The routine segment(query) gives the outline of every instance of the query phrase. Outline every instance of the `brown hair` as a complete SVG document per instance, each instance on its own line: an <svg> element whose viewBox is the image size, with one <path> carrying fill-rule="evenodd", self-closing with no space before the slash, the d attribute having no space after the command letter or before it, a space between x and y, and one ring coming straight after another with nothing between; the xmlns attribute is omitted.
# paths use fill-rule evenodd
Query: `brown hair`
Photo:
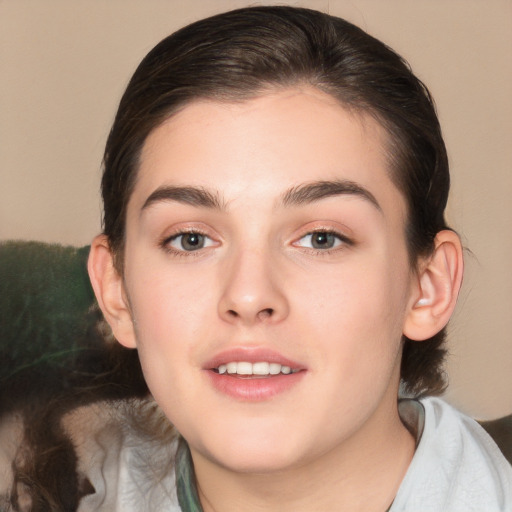
<svg viewBox="0 0 512 512"><path fill-rule="evenodd" d="M166 119L195 99L202 98L223 101L239 101L261 94L267 90L305 84L319 88L336 98L347 108L374 116L388 133L387 153L392 179L404 196L408 205L407 240L411 264L414 269L419 258L432 252L435 234L446 227L444 214L449 188L449 175L446 151L432 98L423 83L414 76L406 62L390 48L347 21L312 10L289 7L255 7L232 11L193 23L163 40L144 58L132 78L122 98L105 150L102 189L104 208L104 232L108 237L118 270L122 272L126 211L136 178L141 151L148 135ZM432 338L419 343L404 339L401 375L404 390L415 395L440 393L445 386L441 365L445 354L443 347L445 335L444 330Z"/></svg>

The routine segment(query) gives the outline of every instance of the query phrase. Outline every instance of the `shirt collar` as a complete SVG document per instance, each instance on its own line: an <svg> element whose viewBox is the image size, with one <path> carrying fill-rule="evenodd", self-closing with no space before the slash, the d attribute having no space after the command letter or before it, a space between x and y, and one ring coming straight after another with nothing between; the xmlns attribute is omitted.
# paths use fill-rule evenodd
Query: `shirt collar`
<svg viewBox="0 0 512 512"><path fill-rule="evenodd" d="M193 464L189 447L184 439L180 437L176 454L175 465L176 485L178 501L182 512L203 512L198 495Z"/></svg>

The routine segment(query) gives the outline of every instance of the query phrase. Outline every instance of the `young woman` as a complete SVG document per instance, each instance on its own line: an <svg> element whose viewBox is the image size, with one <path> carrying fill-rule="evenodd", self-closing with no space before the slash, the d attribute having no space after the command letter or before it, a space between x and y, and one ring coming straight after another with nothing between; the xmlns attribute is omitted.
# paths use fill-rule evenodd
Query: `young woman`
<svg viewBox="0 0 512 512"><path fill-rule="evenodd" d="M444 214L449 188L448 158L429 91L395 52L348 22L315 11L285 7L256 7L229 12L187 26L158 44L141 63L124 93L105 150L103 182L104 232L92 242L88 271L100 306L117 340L127 348L136 348L150 393L164 415L167 428L156 421L162 440L131 434L116 449L115 434L101 443L107 461L117 454L118 471L88 473L88 492L78 510L270 511L274 510L429 511L508 510L512 505L512 469L490 438L476 423L433 396L443 392L444 329L453 311L462 279L462 251L458 236L445 225ZM169 434L172 424L181 436L177 444ZM65 418L69 432L77 422L72 415ZM147 448L143 465L139 456Z"/></svg>
<svg viewBox="0 0 512 512"><path fill-rule="evenodd" d="M433 104L425 87L393 51L349 23L317 12L285 7L262 7L231 12L190 25L163 41L143 60L125 92L107 144L103 179L104 233L93 242L89 268L99 303L120 344L137 349L150 391L191 452L179 463L194 475L184 485L191 503L180 505L206 511L255 510L505 510L511 503L511 468L479 427L436 398L398 403L399 385L415 397L442 391L443 330L453 310L462 278L462 252L458 236L447 228L443 215L449 188L448 160Z"/></svg>

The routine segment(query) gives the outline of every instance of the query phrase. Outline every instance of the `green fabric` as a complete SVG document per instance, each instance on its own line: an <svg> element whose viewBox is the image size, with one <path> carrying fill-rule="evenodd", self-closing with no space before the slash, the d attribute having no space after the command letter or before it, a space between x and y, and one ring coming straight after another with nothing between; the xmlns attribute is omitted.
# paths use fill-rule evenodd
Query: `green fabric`
<svg viewBox="0 0 512 512"><path fill-rule="evenodd" d="M192 458L187 444L182 437L179 442L176 454L175 470L176 478L176 484L178 500L182 512L203 512L198 495L195 481L195 477Z"/></svg>
<svg viewBox="0 0 512 512"><path fill-rule="evenodd" d="M89 247L75 248L37 242L8 241L0 243L0 384L17 373L37 365L66 364L71 355L81 350L81 342L85 337L91 322L88 312L94 302L94 295L87 276L86 265Z"/></svg>

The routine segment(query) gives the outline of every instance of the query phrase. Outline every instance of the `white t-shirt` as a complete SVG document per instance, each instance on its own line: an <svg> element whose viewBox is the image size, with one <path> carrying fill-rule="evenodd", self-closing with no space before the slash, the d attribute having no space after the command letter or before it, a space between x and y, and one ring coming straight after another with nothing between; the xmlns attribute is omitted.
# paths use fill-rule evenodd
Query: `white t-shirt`
<svg viewBox="0 0 512 512"><path fill-rule="evenodd" d="M443 401L437 398L428 398L417 402L410 399L400 402L400 414L405 423L415 422L419 428L421 437L412 461L391 507L389 512L483 512L512 511L512 467L506 460L493 440L477 422L459 412ZM422 415L424 420L422 429Z"/></svg>
<svg viewBox="0 0 512 512"><path fill-rule="evenodd" d="M403 400L398 404L402 420L416 436L418 442L415 454L389 512L512 512L512 468L489 435L475 421L459 412L438 398L427 398L420 401ZM78 475L88 479L94 488L94 492L82 498L77 512L187 512L200 509L193 481L193 469L188 450L180 448L176 469L179 475L181 494L189 504L182 509L178 503L174 464L177 441L163 443L142 435L130 427L121 415L114 414L105 403L75 411L68 420L69 425L88 425L86 430L78 428L72 430L81 434L72 437L78 457ZM2 439L14 440L10 429ZM0 479L12 481L10 476L0 472ZM8 460L16 450L10 450ZM7 501L8 489L3 496Z"/></svg>
<svg viewBox="0 0 512 512"><path fill-rule="evenodd" d="M420 401L410 400L401 400L399 406L401 418L417 436L418 442L415 454L389 512L512 512L512 468L491 438L477 422L462 414L439 398L427 398ZM115 493L117 497L115 510L126 512L159 511L180 512L174 484L174 472L165 476L153 490L139 488L135 483L140 482L141 473L133 467L133 460L143 461L134 452L141 448L125 442L118 459L119 463ZM154 446L149 451L143 450L149 461L171 455ZM191 475L191 460L181 457L181 464ZM194 488L193 478L185 477L185 487ZM190 510L200 510L200 504L192 499ZM106 510L102 506L97 509L80 507L79 511ZM84 506L89 499L83 498ZM147 484L152 480L145 478ZM90 495L91 502L95 499Z"/></svg>

